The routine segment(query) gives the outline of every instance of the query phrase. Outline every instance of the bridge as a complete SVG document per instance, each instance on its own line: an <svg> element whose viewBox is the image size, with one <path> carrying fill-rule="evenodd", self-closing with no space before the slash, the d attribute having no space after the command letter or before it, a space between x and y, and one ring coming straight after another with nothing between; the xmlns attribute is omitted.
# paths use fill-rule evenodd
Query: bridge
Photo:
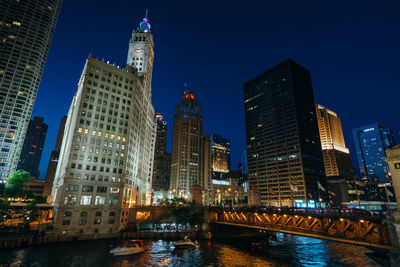
<svg viewBox="0 0 400 267"><path fill-rule="evenodd" d="M390 238L388 232L388 228L384 220L383 214L372 213L367 211L353 210L331 210L315 209L313 210L303 209L263 207L243 208L229 208L211 207L209 210L209 222L219 224L250 228L269 231L286 233L349 243L386 249L390 249Z"/></svg>

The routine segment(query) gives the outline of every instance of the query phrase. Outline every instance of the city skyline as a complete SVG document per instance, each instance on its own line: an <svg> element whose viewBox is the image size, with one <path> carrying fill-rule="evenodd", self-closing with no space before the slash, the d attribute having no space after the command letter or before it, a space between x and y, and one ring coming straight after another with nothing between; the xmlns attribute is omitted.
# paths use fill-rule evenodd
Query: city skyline
<svg viewBox="0 0 400 267"><path fill-rule="evenodd" d="M330 11L323 12L324 18L319 14L312 14L313 19L322 19L323 24L313 24L312 20L289 12L294 17L284 24L274 21L284 10L285 6L268 6L271 17L265 18L260 10L248 8L242 9L217 6L213 9L195 9L188 6L170 9L171 15L164 15L162 6L154 7L149 5L149 15L153 32L157 33L157 44L163 43L155 47L155 66L153 85L153 101L155 110L164 114L168 124L172 125L174 103L182 94L185 89L183 85L186 81L204 107L205 128L204 135L216 132L232 140L232 170L240 161L240 155L245 146L244 122L242 88L243 83L255 75L290 57L312 71L316 102L341 114L346 144L350 148L354 166L354 148L351 136L351 129L359 126L378 122L393 128L398 140L398 129L395 116L389 113L397 92L393 67L398 58L394 48L399 42L398 36L381 34L382 26L388 27L387 32L399 22L390 21L391 16L382 17L385 12L393 12L386 6L380 6L374 17L369 18L360 10L353 15L356 6L347 6L347 11L342 11L339 5L332 6ZM108 18L104 20L88 16L73 22L76 17L75 12L85 12L92 4L84 3L78 10L75 1L64 4L33 113L34 116L43 116L50 126L41 164L41 179L45 173L57 131L59 118L67 113L68 105L78 81L80 71L88 54L92 52L94 57L115 60L117 65L124 66L125 59L120 51L127 51L128 32L136 27L135 20L144 16L146 6L129 9L129 4L123 3L126 9L117 14L105 14L105 6L100 2L94 9ZM249 44L244 37L236 43L235 32L243 32L254 37L260 45ZM385 101L371 103L370 99L376 98L382 85L390 97ZM290 24L299 19L301 25L295 29L308 36L311 40L299 39ZM96 23L101 25L112 41L104 41L104 35L92 27ZM67 71L59 72L54 66L60 60L65 62ZM205 17L214 17L220 24L214 29ZM177 17L186 23L178 27L170 27ZM167 151L171 153L172 129L169 129ZM254 27L242 26L248 16L253 21ZM76 47L71 40L75 38L80 39L80 48ZM371 48L368 53L376 56L365 58L366 47ZM80 23L88 25L88 30L78 28ZM277 31L277 26L281 26L282 33ZM66 99L57 103L54 99ZM243 57L236 57L237 53L243 54ZM375 79L364 79L373 75ZM75 37L71 39L71 29ZM308 12L304 6L301 11ZM220 71L222 65L227 67Z"/></svg>

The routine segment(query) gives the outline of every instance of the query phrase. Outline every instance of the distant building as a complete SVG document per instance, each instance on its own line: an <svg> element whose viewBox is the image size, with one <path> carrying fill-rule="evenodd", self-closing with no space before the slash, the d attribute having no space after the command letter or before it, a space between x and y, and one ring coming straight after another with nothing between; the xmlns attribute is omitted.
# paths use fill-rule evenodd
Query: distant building
<svg viewBox="0 0 400 267"><path fill-rule="evenodd" d="M40 117L34 117L34 119L30 121L27 132L22 149L17 169L22 170L29 172L31 176L38 178L39 176L39 168L40 162L48 128L47 124L44 123L44 118Z"/></svg>
<svg viewBox="0 0 400 267"><path fill-rule="evenodd" d="M51 0L47 1L39 0L22 1L10 0L0 0L0 41L0 146L0 183L4 181L10 174L17 169L23 145L42 74L61 7L62 0Z"/></svg>
<svg viewBox="0 0 400 267"><path fill-rule="evenodd" d="M249 204L252 206L250 194L260 194L261 204L280 206L305 205L311 200L315 202L320 198L327 200L327 196L322 192L318 193L318 182L326 188L326 182L316 115L313 91L311 81L310 72L292 60L288 59L255 78L244 84L244 97L247 149L248 176L249 186Z"/></svg>
<svg viewBox="0 0 400 267"><path fill-rule="evenodd" d="M195 183L201 184L202 167L201 169L203 134L203 117L200 104L195 97L193 92L187 90L182 97L180 105L176 105L173 126L172 158L171 161L171 179L170 188L174 195L182 197L189 197L189 188Z"/></svg>
<svg viewBox="0 0 400 267"><path fill-rule="evenodd" d="M231 166L230 167L231 162L230 147L231 149L230 140L219 135L213 134L211 137L212 159L212 163L213 179L222 179L227 177L229 173Z"/></svg>
<svg viewBox="0 0 400 267"><path fill-rule="evenodd" d="M45 183L43 194L43 195L48 196L50 196L52 188L58 162L63 138L65 125L67 118L67 116L63 116L60 123L56 141L54 149L51 153L51 154L46 174Z"/></svg>
<svg viewBox="0 0 400 267"><path fill-rule="evenodd" d="M367 125L362 127L356 128L352 130L356 153L359 167L359 171L364 180L371 182L384 182L388 181L389 170L387 165L384 161L385 156L385 150L394 146L395 144L392 129L376 124Z"/></svg>
<svg viewBox="0 0 400 267"><path fill-rule="evenodd" d="M330 192L335 194L331 198L334 206L339 206L341 202L348 202L350 201L348 193L348 183L352 183L354 179L354 173L352 169L351 160L348 147L346 147L341 123L340 119L335 112L324 107L322 105L316 104L316 112L320 137L325 170L328 180Z"/></svg>
<svg viewBox="0 0 400 267"><path fill-rule="evenodd" d="M113 237L119 234L120 230L127 227L131 208L137 205L150 205L153 197L151 190L154 150L154 109L152 104L151 79L153 67L154 51L153 35L151 34L148 19L144 18L138 29L133 31L129 46L127 63L125 69L89 56L86 62L68 113L51 199L55 202L54 210L55 216L54 231L78 238L83 236L98 237Z"/></svg>
<svg viewBox="0 0 400 267"><path fill-rule="evenodd" d="M199 184L200 184L203 190L203 205L211 205L213 200L213 186L212 182L213 178L212 167L213 162L212 153L212 140L210 136L205 136L202 138L202 142L201 165L201 180Z"/></svg>
<svg viewBox="0 0 400 267"><path fill-rule="evenodd" d="M41 196L44 194L45 180L36 178L36 177L31 176L30 179L30 181L28 183L28 187L27 189L33 192L35 196Z"/></svg>
<svg viewBox="0 0 400 267"><path fill-rule="evenodd" d="M171 154L166 152L167 137L167 133L168 127L166 122L161 114L157 112L155 122L156 120L156 134L154 159L153 170L152 188L154 192L161 191L169 191L170 178Z"/></svg>

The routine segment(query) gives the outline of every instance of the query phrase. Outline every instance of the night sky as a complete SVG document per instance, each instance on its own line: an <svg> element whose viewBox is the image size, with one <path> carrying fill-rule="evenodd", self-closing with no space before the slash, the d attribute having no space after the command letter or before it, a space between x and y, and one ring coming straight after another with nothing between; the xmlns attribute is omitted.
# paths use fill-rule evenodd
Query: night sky
<svg viewBox="0 0 400 267"><path fill-rule="evenodd" d="M342 1L274 1L264 1L257 3L243 0L241 5L233 6L231 1L200 2L204 5L189 6L192 1L181 3L170 1L88 1L65 0L60 15L32 115L43 116L49 127L40 169L41 179L45 177L51 150L54 146L60 120L67 113L87 56L92 53L95 58L104 59L121 66L125 66L129 40L133 29L137 28L147 8L155 42L155 56L152 88L154 109L163 114L169 125L167 150L171 153L173 116L175 105L179 103L187 82L202 106L204 118L204 134L216 133L231 139L232 151L232 168L236 168L245 145L245 132L243 98L243 83L290 57L309 70L311 74L316 102L336 112L341 119L347 146L354 152L351 134L352 128L377 122L392 128L396 134L396 142L400 141L397 106L399 102L400 22L400 5L398 1Z"/></svg>

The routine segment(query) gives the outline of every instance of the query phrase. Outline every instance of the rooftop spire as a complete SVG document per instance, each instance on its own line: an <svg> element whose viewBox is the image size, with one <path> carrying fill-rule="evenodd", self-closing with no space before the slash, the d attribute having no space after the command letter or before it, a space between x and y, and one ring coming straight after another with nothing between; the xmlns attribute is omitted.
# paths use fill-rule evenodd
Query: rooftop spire
<svg viewBox="0 0 400 267"><path fill-rule="evenodd" d="M147 17L148 15L148 9L146 9L145 18L143 18L143 20L140 24L139 28L142 30L144 30L144 32L149 32L151 27L149 22L147 21L149 21Z"/></svg>

